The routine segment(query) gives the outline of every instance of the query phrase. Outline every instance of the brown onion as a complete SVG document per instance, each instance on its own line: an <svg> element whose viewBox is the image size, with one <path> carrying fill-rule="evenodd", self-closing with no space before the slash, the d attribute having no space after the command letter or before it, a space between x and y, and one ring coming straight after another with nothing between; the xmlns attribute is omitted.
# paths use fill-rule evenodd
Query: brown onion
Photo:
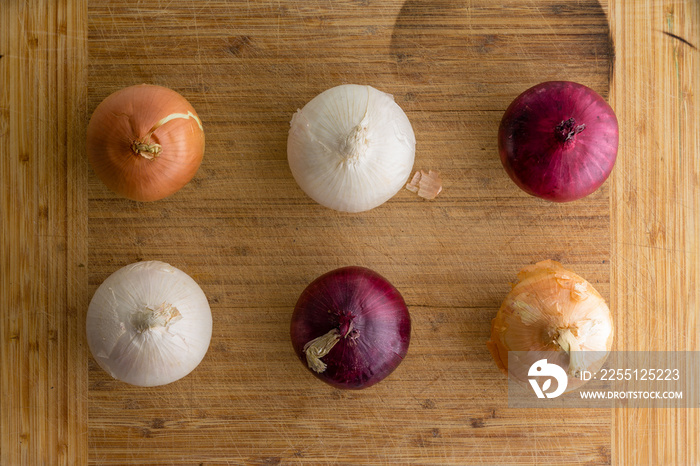
<svg viewBox="0 0 700 466"><path fill-rule="evenodd" d="M87 151L89 160L95 172L108 188L129 199L140 201L152 201L162 199L178 191L192 179L201 163L204 151L204 134L201 122L194 109L187 100L175 91L161 86L143 84L124 88L110 95L100 103L92 115L87 132Z"/></svg>
<svg viewBox="0 0 700 466"><path fill-rule="evenodd" d="M517 276L518 280L504 301L492 323L491 338L486 344L498 368L518 381L527 384L528 370L533 362L541 358L542 352L552 352L551 358L563 367L569 375L567 392L575 389L584 383L579 376L581 371L599 368L605 360L613 342L613 324L610 310L601 295L585 279L566 269L559 262L547 260L523 268ZM514 352L516 365L509 365L509 352Z"/></svg>

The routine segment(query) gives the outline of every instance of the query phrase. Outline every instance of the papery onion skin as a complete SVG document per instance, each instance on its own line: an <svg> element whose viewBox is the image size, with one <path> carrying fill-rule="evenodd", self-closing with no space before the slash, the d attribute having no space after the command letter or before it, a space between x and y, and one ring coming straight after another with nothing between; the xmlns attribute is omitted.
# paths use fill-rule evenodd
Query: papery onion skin
<svg viewBox="0 0 700 466"><path fill-rule="evenodd" d="M87 129L87 153L92 168L105 185L117 194L136 201L153 201L162 199L175 193L188 183L195 175L202 161L204 152L204 133L200 119L191 104L176 91L157 85L142 84L121 89L104 99L94 111ZM157 144L163 149L156 157L149 159L134 150L134 143ZM164 118L174 115L181 115L160 125Z"/></svg>
<svg viewBox="0 0 700 466"><path fill-rule="evenodd" d="M212 333L212 315L206 296L194 280L184 272L161 261L145 261L128 265L114 272L99 286L89 305L86 321L87 342L95 361L114 378L133 385L148 387L171 383L187 375L199 365L208 350ZM169 314L162 322L144 325L145 320L138 320L146 311L167 308Z"/></svg>
<svg viewBox="0 0 700 466"><path fill-rule="evenodd" d="M297 302L292 316L290 333L293 347L300 360L314 375L332 386L343 389L363 389L378 383L391 373L401 362L407 353L410 341L411 323L409 312L399 291L381 275L365 267L351 266L331 271L315 279L302 293ZM327 366L323 372L316 372L309 368L304 350L307 343L329 332L336 328L343 335L322 360Z"/></svg>
<svg viewBox="0 0 700 466"><path fill-rule="evenodd" d="M513 377L517 381L527 383L527 372L532 361L524 361L517 367L509 367L508 351L527 352L553 352L552 358L570 364L570 357L557 342L558 330L569 329L578 334L581 345L581 355L588 354L587 367L596 369L601 366L612 346L614 330L611 313L604 299L591 284L578 275L564 268L558 261L546 260L523 268L518 274L518 280L505 299L492 323L490 339L487 346L496 364L501 371ZM569 373L568 392L580 387L585 382ZM577 331L594 322L596 327L585 336ZM533 359L540 359L536 354Z"/></svg>
<svg viewBox="0 0 700 466"><path fill-rule="evenodd" d="M407 116L390 95L367 85L345 84L326 90L315 97L294 114L291 122L287 145L288 162L293 176L302 190L315 201L326 207L343 212L362 212L375 208L392 198L405 184L410 174L414 163L416 142L414 133Z"/></svg>
<svg viewBox="0 0 700 466"><path fill-rule="evenodd" d="M508 107L501 120L498 135L499 154L506 172L519 187L531 195L557 202L566 202L580 199L594 192L605 182L612 170L616 160L618 145L618 123L614 112L604 99L590 88L574 82L564 81L552 81L539 84L521 93Z"/></svg>

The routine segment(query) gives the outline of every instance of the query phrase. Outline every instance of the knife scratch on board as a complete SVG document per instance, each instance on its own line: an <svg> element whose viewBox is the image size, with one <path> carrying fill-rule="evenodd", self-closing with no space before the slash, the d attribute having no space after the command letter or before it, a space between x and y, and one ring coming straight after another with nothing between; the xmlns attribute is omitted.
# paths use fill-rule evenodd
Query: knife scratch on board
<svg viewBox="0 0 700 466"><path fill-rule="evenodd" d="M684 98L682 89L681 70L679 56L679 49L674 42L672 48L673 52L674 66L675 66L678 94L678 142L678 159L679 167L682 163L683 147L683 142ZM677 39L683 43L687 43L688 42L673 33L674 17L672 13L667 14L667 25L668 31L662 31L666 34Z"/></svg>
<svg viewBox="0 0 700 466"><path fill-rule="evenodd" d="M693 44L687 40L680 36L670 32L666 31L660 31L664 34L681 42L689 46L693 49L697 50L697 47Z"/></svg>

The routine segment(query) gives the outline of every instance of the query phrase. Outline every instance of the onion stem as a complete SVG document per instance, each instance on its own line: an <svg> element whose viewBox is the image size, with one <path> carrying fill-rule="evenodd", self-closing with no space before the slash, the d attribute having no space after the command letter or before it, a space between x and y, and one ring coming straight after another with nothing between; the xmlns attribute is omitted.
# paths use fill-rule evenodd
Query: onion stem
<svg viewBox="0 0 700 466"><path fill-rule="evenodd" d="M580 372L586 368L584 362L584 356L576 336L575 336L570 328L558 329L558 336L555 341L569 356L569 375L578 376Z"/></svg>
<svg viewBox="0 0 700 466"><path fill-rule="evenodd" d="M582 124L577 126L574 118L572 117L567 120L562 121L560 124L555 127L555 134L558 139L563 142L569 141L574 139L575 135L581 132L585 129L586 125Z"/></svg>
<svg viewBox="0 0 700 466"><path fill-rule="evenodd" d="M158 157L162 151L162 145L154 143L150 144L134 141L131 147L134 152L139 155L149 160L152 160Z"/></svg>
<svg viewBox="0 0 700 466"><path fill-rule="evenodd" d="M132 149L136 153L149 160L153 160L159 156L162 150L162 145L154 143L148 144L136 141L132 145ZM160 127L169 122L175 119L191 119L195 121L201 131L203 128L200 119L190 111L186 113L175 113L168 115L157 122L150 130L146 136L148 138Z"/></svg>
<svg viewBox="0 0 700 466"><path fill-rule="evenodd" d="M327 366L323 361L319 360L328 354L341 337L339 330L335 328L327 333L306 343L304 346L303 350L306 356L308 366L313 370L318 373L324 372Z"/></svg>
<svg viewBox="0 0 700 466"><path fill-rule="evenodd" d="M131 315L130 321L138 333L142 333L150 329L158 327L166 327L170 324L182 318L182 317L178 309L171 304L167 303L163 303L160 307L154 310L147 307L143 310L138 310Z"/></svg>
<svg viewBox="0 0 700 466"><path fill-rule="evenodd" d="M340 144L339 150L344 160L348 163L354 164L357 163L364 158L369 146L368 135L369 132L367 122L365 117L357 126L356 125Z"/></svg>
<svg viewBox="0 0 700 466"><path fill-rule="evenodd" d="M365 155L369 147L369 123L368 116L370 101L370 88L366 86L367 94L367 101L364 114L361 120L340 143L339 149L342 156L346 163L357 164Z"/></svg>

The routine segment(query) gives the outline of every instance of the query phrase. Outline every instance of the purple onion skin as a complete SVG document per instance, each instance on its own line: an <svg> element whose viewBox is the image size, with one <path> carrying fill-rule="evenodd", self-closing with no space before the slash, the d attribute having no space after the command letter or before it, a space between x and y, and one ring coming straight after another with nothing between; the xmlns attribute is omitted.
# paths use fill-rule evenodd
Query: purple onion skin
<svg viewBox="0 0 700 466"><path fill-rule="evenodd" d="M499 154L503 165L508 174L519 187L529 194L555 202L567 202L583 198L596 190L605 182L612 170L616 159L618 144L618 125L616 117L612 109L603 98L590 88L577 83L565 81L552 81L539 84L523 92L510 105L503 116L498 133Z"/></svg>
<svg viewBox="0 0 700 466"><path fill-rule="evenodd" d="M335 387L343 389L361 389L366 388L382 380L398 366L406 355L409 346L411 327L410 315L401 294L384 278L372 270L362 267L352 266L333 270L315 279L302 293L295 307L291 322L291 340L296 353L304 365L317 377ZM328 366L320 374L309 369L303 349L306 343L329 332L334 328L339 330L341 337L328 354L320 359Z"/></svg>

